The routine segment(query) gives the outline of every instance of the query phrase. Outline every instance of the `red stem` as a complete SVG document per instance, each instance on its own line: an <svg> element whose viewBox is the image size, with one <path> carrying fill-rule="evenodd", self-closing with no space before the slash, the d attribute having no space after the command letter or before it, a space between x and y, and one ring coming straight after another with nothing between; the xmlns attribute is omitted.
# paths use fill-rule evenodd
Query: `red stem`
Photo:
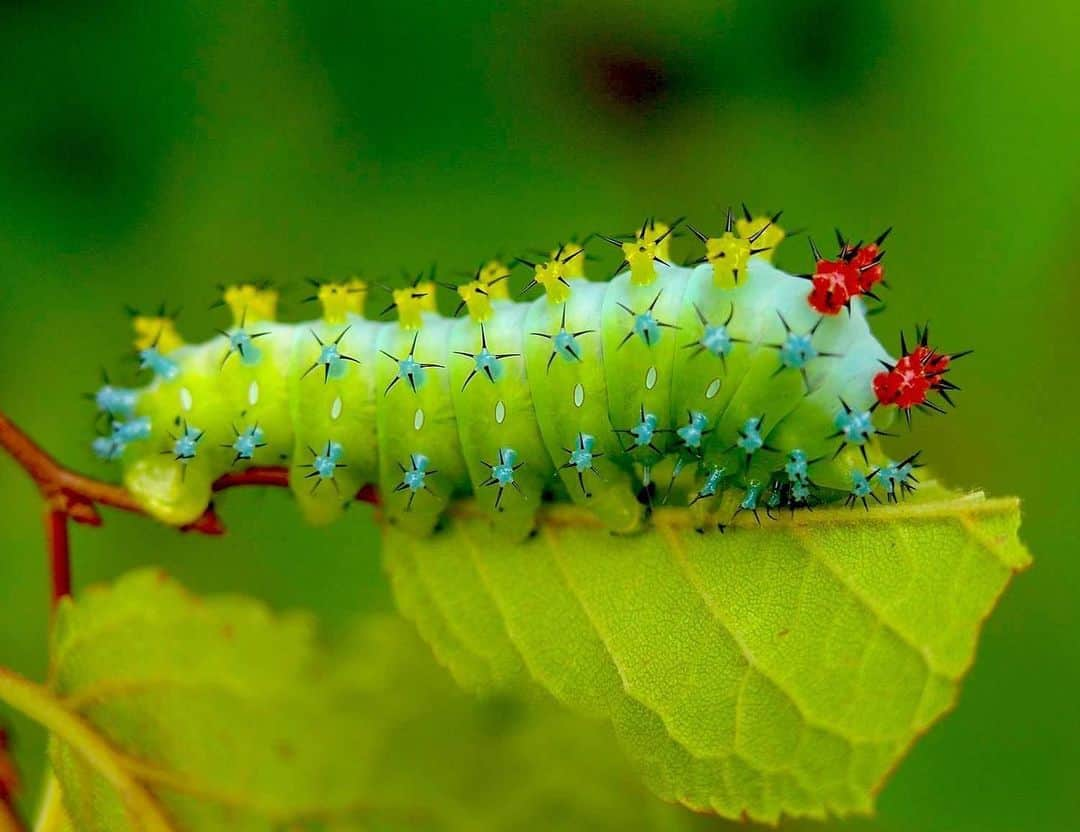
<svg viewBox="0 0 1080 832"><path fill-rule="evenodd" d="M132 494L121 486L96 480L63 467L0 411L0 445L33 479L46 503L45 524L49 552L53 603L71 593L71 579L69 521L99 527L102 522L96 506L103 505L138 514L146 515ZM263 486L288 487L289 471L282 467L254 467L242 471L226 473L213 483L213 492L241 486ZM197 520L183 527L182 531L216 535L223 534L225 529L211 504ZM364 485L357 494L356 500L378 504L378 493L372 485Z"/></svg>
<svg viewBox="0 0 1080 832"><path fill-rule="evenodd" d="M52 594L51 599L54 606L62 598L71 594L71 573L68 516L64 511L52 509L45 512L46 535L50 556Z"/></svg>

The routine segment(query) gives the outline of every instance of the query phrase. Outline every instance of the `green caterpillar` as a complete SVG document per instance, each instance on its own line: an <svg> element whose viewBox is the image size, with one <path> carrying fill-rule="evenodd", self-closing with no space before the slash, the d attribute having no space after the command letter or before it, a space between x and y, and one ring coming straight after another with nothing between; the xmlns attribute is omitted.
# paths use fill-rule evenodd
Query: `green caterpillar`
<svg viewBox="0 0 1080 832"><path fill-rule="evenodd" d="M165 313L134 318L139 363L154 379L140 391L106 385L94 395L110 426L93 444L99 455L122 462L125 483L149 513L171 524L188 524L210 504L213 482L227 471L254 466L289 466L291 486L305 514L316 523L336 518L362 486L377 485L385 520L419 534L431 533L452 499L471 494L491 508L491 519L512 540L528 535L543 501L570 501L591 508L613 532L630 533L644 523L654 500L686 505L703 528L730 520L722 505L753 514L840 500L892 499L915 486L916 457L893 462L881 453L876 440L898 410L934 408L925 394L956 389L942 378L952 358L929 347L923 330L916 351L892 359L870 331L863 300L882 279L880 239L868 245L841 243L832 262L815 251L815 273L792 276L773 267L770 255L785 236L773 216L734 220L730 210L724 232L714 238L690 228L705 246L705 255L689 266L673 266L669 248L674 225L648 220L632 237L605 239L623 251L622 271L606 283L584 279L584 245L562 245L546 263L524 262L546 294L527 303L510 300L507 268L493 260L457 289L466 317L442 317L436 310L434 281L420 281L392 292L396 322L364 319L367 285L359 280L318 285L322 319L294 324L274 322L278 293L270 286L245 284L225 289L234 325L201 345L186 345Z"/></svg>

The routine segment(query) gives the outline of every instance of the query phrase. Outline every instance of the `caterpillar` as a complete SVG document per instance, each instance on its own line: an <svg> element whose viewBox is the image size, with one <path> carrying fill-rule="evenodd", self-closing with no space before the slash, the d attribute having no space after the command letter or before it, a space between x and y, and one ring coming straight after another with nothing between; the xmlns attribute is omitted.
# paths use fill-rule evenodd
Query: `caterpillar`
<svg viewBox="0 0 1080 832"><path fill-rule="evenodd" d="M957 387L945 377L960 354L934 348L924 327L892 357L870 331L867 304L886 283L883 261L886 232L871 242L853 242L837 232L838 253L828 260L810 240L814 271L792 276L773 266L772 255L785 237L778 214L755 216L744 207L740 218L729 208L722 231L713 235L685 225L705 251L687 265L674 264L670 242L683 221L646 220L634 233L562 244L544 259L486 263L463 285L440 284L429 274L393 290L381 315L396 313L396 321L365 318L369 285L361 279L312 283L323 315L305 323L276 322L279 291L267 282L225 286L219 304L229 307L233 323L203 344L185 344L166 310L132 316L138 365L151 379L139 390L106 383L92 396L103 423L92 445L98 456L121 463L124 482L148 512L171 524L189 524L208 507L215 478L249 466L288 466L291 489L308 519L325 523L339 516L361 487L376 484L385 519L421 536L433 532L452 499L472 494L510 540L527 536L542 502L567 501L589 507L615 533L641 528L655 502L686 506L701 529L726 526L744 511L755 519L832 502L895 502L918 486L919 453L891 459L879 445L900 412L910 426L912 411L943 412ZM608 282L585 279L586 246L594 240L615 246L623 261ZM526 302L510 298L512 268L529 270L523 294L539 286L544 294ZM443 285L457 297L454 315L439 315L436 294Z"/></svg>

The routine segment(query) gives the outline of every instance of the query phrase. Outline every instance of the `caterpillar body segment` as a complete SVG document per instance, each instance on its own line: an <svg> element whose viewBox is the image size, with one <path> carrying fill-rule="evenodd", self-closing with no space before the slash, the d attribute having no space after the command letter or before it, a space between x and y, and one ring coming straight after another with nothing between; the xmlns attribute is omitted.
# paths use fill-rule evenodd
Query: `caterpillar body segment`
<svg viewBox="0 0 1080 832"><path fill-rule="evenodd" d="M836 261L825 261L814 246L815 275L788 275L769 260L784 233L773 218L746 214L714 238L694 230L706 252L693 267L672 265L669 245L675 224L648 221L631 238L605 238L624 252L623 270L607 283L584 278L584 244L562 244L542 263L524 262L543 295L527 303L510 300L507 266L492 260L457 290L460 318L436 313L434 276L390 292L397 321L372 321L362 316L368 286L361 280L316 284L322 318L292 325L273 321L278 293L264 284L225 288L233 326L201 345L185 345L166 313L134 318L140 362L154 379L139 391L107 385L93 397L111 427L93 443L100 456L123 461L125 483L150 512L171 524L191 523L208 507L215 481L224 473L253 466L284 466L303 513L316 523L334 520L363 486L377 484L385 519L420 535L433 532L452 499L472 495L491 510L492 522L512 540L530 534L539 505L552 499L588 506L616 533L636 530L656 502L687 506L701 529L746 512L754 517L822 502L894 501L916 486L916 455L891 461L877 447L898 410L940 409L925 397L935 391L948 403L955 386L943 377L959 354L932 349L925 329L918 329L913 350L901 339L901 357L894 360L869 331L863 296L883 280L881 238L866 247L842 242ZM820 303L824 262L846 280L844 304Z"/></svg>
<svg viewBox="0 0 1080 832"><path fill-rule="evenodd" d="M374 430L378 438L378 482L381 494L387 495L385 512L388 519L422 535L431 531L453 496L471 492L468 469L462 453L449 369L452 358L453 329L464 321L444 318L426 311L421 313L420 327L407 329L392 323L378 325L377 354L373 356L376 393ZM415 470L417 464L426 465L421 487L417 489L414 474L412 485L397 492L408 472ZM389 497L395 494L403 496L399 501Z"/></svg>
<svg viewBox="0 0 1080 832"><path fill-rule="evenodd" d="M542 493L554 482L554 458L548 452L537 419L526 362L528 305L502 301L488 321L480 323L468 318L457 321L450 335L451 355L448 359L450 389L457 420L458 441L465 460L471 489L481 503L491 506L499 521L514 537L522 537L532 530L532 518L541 502Z"/></svg>
<svg viewBox="0 0 1080 832"><path fill-rule="evenodd" d="M608 283L575 282L574 291L566 303L560 304L541 298L530 305L526 318L524 356L537 419L549 458L555 462L562 488L573 502L591 506L612 530L627 532L638 526L644 509L635 496L636 489L622 436L617 430L621 425L613 419L605 364L602 326ZM590 437L591 465L581 472L571 458L583 443L582 437ZM639 419L635 410L632 421Z"/></svg>
<svg viewBox="0 0 1080 832"><path fill-rule="evenodd" d="M291 338L292 351L286 371L288 415L291 425L280 425L285 435L294 434L292 449L278 464L290 464L290 484L306 516L314 522L323 523L333 520L343 512L346 500L365 484L379 481L377 434L375 428L377 393L377 338L385 328L335 304L340 295L331 295L329 302L334 305L329 318L297 326ZM319 477L314 467L316 457L325 455L328 443L334 443L343 449L343 464L335 465L332 478ZM319 294L328 292L325 285Z"/></svg>
<svg viewBox="0 0 1080 832"><path fill-rule="evenodd" d="M223 360L232 347L227 336L219 336L201 345L181 345L166 355L180 371L170 375L158 374L148 386L139 391L134 420L147 419L152 432L144 441L128 445L122 452L125 485L144 503L148 511L168 523L184 524L199 516L210 502L212 482L224 472L238 466L235 449L230 446L237 434L257 424L265 439L244 465L274 465L293 457L293 421L290 415L290 372L294 365L294 342L303 330L293 325L265 323L259 327L268 334L260 340L260 361L255 365ZM203 433L190 457L180 460L166 452L174 438L194 427ZM113 421L113 435L123 432L125 423Z"/></svg>

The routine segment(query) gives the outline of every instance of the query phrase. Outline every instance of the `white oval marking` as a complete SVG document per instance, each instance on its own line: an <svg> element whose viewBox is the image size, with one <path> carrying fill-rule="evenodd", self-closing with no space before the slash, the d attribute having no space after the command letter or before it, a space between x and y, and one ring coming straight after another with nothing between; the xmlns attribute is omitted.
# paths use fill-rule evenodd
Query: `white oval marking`
<svg viewBox="0 0 1080 832"><path fill-rule="evenodd" d="M657 370L655 366L650 366L647 371L645 378L645 388L650 390L655 387L657 380Z"/></svg>
<svg viewBox="0 0 1080 832"><path fill-rule="evenodd" d="M417 408L414 415L414 423L413 421L414 430L419 431L423 427L425 418L423 410L421 408Z"/></svg>
<svg viewBox="0 0 1080 832"><path fill-rule="evenodd" d="M257 380L252 380L249 386L248 393L248 398L249 404L253 406L258 402L260 390Z"/></svg>
<svg viewBox="0 0 1080 832"><path fill-rule="evenodd" d="M705 392L706 399L711 399L715 397L719 391L721 386L721 380L718 378L714 378L710 383Z"/></svg>
<svg viewBox="0 0 1080 832"><path fill-rule="evenodd" d="M575 385L573 392L573 401L575 406L580 408L584 402L585 392L582 384L579 383Z"/></svg>
<svg viewBox="0 0 1080 832"><path fill-rule="evenodd" d="M501 424L505 421L506 411L505 405L502 400L498 400L495 406L495 419L497 423Z"/></svg>
<svg viewBox="0 0 1080 832"><path fill-rule="evenodd" d="M193 397L191 391L185 387L179 389L179 397L181 406L183 410L190 412L193 406Z"/></svg>
<svg viewBox="0 0 1080 832"><path fill-rule="evenodd" d="M330 418L333 420L337 420L342 413L343 405L342 399L338 395L332 403L330 411Z"/></svg>

